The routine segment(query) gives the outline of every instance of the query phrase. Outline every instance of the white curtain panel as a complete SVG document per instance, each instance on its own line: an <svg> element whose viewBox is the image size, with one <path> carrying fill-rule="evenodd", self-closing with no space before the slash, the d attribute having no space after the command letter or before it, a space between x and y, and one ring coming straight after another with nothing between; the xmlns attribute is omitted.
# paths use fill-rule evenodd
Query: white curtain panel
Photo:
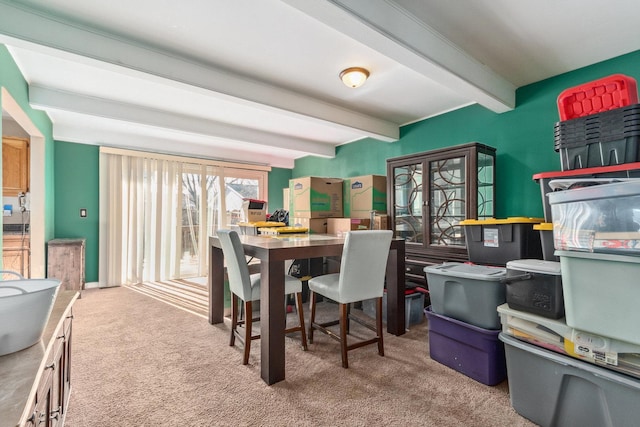
<svg viewBox="0 0 640 427"><path fill-rule="evenodd" d="M181 186L182 166L180 162L101 153L101 183L102 195L107 197L101 197L101 238L100 283L106 286L117 286L123 284L133 284L149 281L159 281L177 278L179 274L181 239L180 231L182 195Z"/></svg>
<svg viewBox="0 0 640 427"><path fill-rule="evenodd" d="M206 276L208 261L208 239L220 227L229 227L233 216L227 203L225 193L233 199L233 205L241 205L243 195L225 183L225 174L233 185L266 198L267 176L269 168L235 165L226 166L219 162L106 148L100 150L100 232L99 279L101 287L176 279L183 277Z"/></svg>

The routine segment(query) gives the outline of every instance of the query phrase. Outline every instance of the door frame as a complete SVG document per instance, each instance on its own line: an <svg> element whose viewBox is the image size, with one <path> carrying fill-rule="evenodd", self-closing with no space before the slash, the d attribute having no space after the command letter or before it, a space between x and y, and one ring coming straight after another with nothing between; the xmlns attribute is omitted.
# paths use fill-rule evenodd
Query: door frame
<svg viewBox="0 0 640 427"><path fill-rule="evenodd" d="M30 246L31 253L30 260L31 278L46 278L45 257L45 156L45 137L25 112L5 88L1 87L1 98L2 109L29 135L30 141Z"/></svg>

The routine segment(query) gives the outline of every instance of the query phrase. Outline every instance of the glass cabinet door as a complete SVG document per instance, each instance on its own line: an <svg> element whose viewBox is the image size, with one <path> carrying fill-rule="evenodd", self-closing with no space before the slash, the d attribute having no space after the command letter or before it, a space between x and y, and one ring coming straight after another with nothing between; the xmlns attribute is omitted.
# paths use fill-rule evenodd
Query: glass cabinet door
<svg viewBox="0 0 640 427"><path fill-rule="evenodd" d="M416 163L393 168L394 197L393 214L395 237L404 238L407 242L422 243L423 239L423 167L422 163Z"/></svg>
<svg viewBox="0 0 640 427"><path fill-rule="evenodd" d="M466 164L464 155L459 157L449 158L429 162L429 205L428 244L434 246L465 246L464 229L458 225L459 221L466 219L467 187Z"/></svg>
<svg viewBox="0 0 640 427"><path fill-rule="evenodd" d="M494 209L495 167L495 154L480 152L479 151L477 159L477 219L486 219L495 217Z"/></svg>
<svg viewBox="0 0 640 427"><path fill-rule="evenodd" d="M443 261L466 261L467 255L464 227L457 224L466 219L482 219L495 217L495 149L476 142L387 159L388 206L391 217L391 225L396 237L406 239L407 263L415 262L414 270L408 273L413 281L423 275L421 266Z"/></svg>

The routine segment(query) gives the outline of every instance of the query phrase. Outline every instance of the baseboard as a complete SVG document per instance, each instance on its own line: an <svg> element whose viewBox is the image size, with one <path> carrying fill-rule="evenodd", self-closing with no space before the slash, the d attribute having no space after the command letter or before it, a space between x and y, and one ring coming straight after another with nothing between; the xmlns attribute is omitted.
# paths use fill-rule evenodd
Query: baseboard
<svg viewBox="0 0 640 427"><path fill-rule="evenodd" d="M84 289L99 288L100 286L99 282L86 282L84 286Z"/></svg>

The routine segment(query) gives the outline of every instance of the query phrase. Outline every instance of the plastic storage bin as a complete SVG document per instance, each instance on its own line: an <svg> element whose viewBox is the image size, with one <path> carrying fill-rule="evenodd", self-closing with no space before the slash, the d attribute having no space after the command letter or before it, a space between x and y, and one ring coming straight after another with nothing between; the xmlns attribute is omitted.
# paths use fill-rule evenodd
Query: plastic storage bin
<svg viewBox="0 0 640 427"><path fill-rule="evenodd" d="M640 179L630 179L626 181L553 192L548 195L552 210L554 243L555 249L588 251L623 254L640 254L640 194ZM554 188L556 181L552 181L549 185Z"/></svg>
<svg viewBox="0 0 640 427"><path fill-rule="evenodd" d="M631 136L609 141L588 140L573 144L569 144L561 143L557 145L555 150L559 152L562 171L593 167L607 166L620 164L638 162L640 153L640 136ZM638 126L638 132L640 135L640 126Z"/></svg>
<svg viewBox="0 0 640 427"><path fill-rule="evenodd" d="M434 313L429 307L423 310L428 319L429 331L429 345L430 357L434 360L486 385L496 385L506 379L506 366L504 350L504 345L498 339L499 330L489 330L477 327L464 322Z"/></svg>
<svg viewBox="0 0 640 427"><path fill-rule="evenodd" d="M405 328L409 330L409 326L418 324L422 322L424 318L423 314L424 306L424 294L419 292L413 292L413 293L405 295ZM362 308L364 313L370 317L375 318L375 300L366 300L362 302ZM387 314L387 296L386 291L383 295L383 307L382 312L383 318L383 322L386 322Z"/></svg>
<svg viewBox="0 0 640 427"><path fill-rule="evenodd" d="M549 222L544 223L536 224L532 228L540 233L541 244L542 248L543 260L550 261L559 261L559 259L554 253L555 249L554 245L553 232L553 223Z"/></svg>
<svg viewBox="0 0 640 427"><path fill-rule="evenodd" d="M558 319L551 319L510 308L506 303L498 307L498 311L502 324L502 333L514 337L559 353L564 354L629 375L640 378L640 345L630 343L578 330L567 326L564 318Z"/></svg>
<svg viewBox="0 0 640 427"><path fill-rule="evenodd" d="M638 102L638 95L636 79L620 74L615 74L606 77L566 89L559 95L557 101L560 119L564 121L626 106Z"/></svg>
<svg viewBox="0 0 640 427"><path fill-rule="evenodd" d="M512 217L514 218L477 220L469 219L461 221L460 225L464 226L466 245L468 252L469 260L474 263L498 266L505 266L509 260L528 258L542 259L542 252L540 236L538 232L533 229L533 225L544 222L544 219L536 218Z"/></svg>
<svg viewBox="0 0 640 427"><path fill-rule="evenodd" d="M583 168L605 166L634 162L638 161L640 138L640 103L621 108L572 120L557 122L554 127L555 149L560 153L561 167L563 171Z"/></svg>
<svg viewBox="0 0 640 427"><path fill-rule="evenodd" d="M591 253L574 251L555 251L560 258L567 325L577 329L629 342L640 345L640 312L638 304L640 300L640 287L637 282L640 275L640 257L620 255Z"/></svg>
<svg viewBox="0 0 640 427"><path fill-rule="evenodd" d="M547 194L553 191L548 184L552 181L558 179L581 178L640 178L640 162L635 162L610 166L579 169L575 170L559 171L545 172L534 174L532 179L540 185L544 214L545 222L552 223L552 218L551 207L548 200Z"/></svg>
<svg viewBox="0 0 640 427"><path fill-rule="evenodd" d="M511 403L516 412L543 427L550 426L566 427L571 426L636 426L640 417L640 380L617 373L610 370L540 348L501 333L498 338L504 342L509 383L509 391Z"/></svg>
<svg viewBox="0 0 640 427"><path fill-rule="evenodd" d="M258 228L271 227L283 227L287 225L282 222L260 221L259 222L237 223L240 230L240 234L245 235L256 235L261 234Z"/></svg>
<svg viewBox="0 0 640 427"><path fill-rule="evenodd" d="M506 268L476 265L454 262L449 262L438 265L430 266L424 268L430 294L432 309L434 313L454 318L482 328L491 329L500 329L500 322L496 308L506 301L505 285L502 281L506 276Z"/></svg>
<svg viewBox="0 0 640 427"><path fill-rule="evenodd" d="M509 307L555 319L561 318L565 315L562 285L561 267L559 262L551 261L525 259L507 262L506 287L506 300Z"/></svg>

